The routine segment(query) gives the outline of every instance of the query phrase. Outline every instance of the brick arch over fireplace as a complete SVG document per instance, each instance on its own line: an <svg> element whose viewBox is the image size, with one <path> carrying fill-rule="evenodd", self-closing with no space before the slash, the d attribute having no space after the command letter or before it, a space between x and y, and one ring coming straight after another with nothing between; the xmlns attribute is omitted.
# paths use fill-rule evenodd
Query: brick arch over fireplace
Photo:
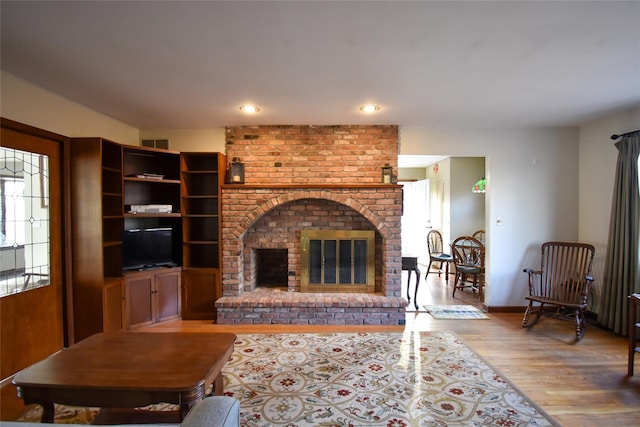
<svg viewBox="0 0 640 427"><path fill-rule="evenodd" d="M330 201L349 208L367 220L380 237L379 250L379 271L376 286L376 292L389 297L400 297L401 261L401 237L400 224L402 196L401 189L397 186L341 186L332 188L303 188L294 186L288 187L268 187L231 186L222 188L222 216L223 220L222 233L223 246L222 273L222 289L224 297L236 297L253 290L254 286L250 277L245 277L246 266L245 257L252 257L252 253L245 253L244 239L247 232L254 224L275 208L306 199ZM298 291L300 286L289 286L289 291ZM296 267L300 261L290 261ZM265 242L271 241L265 235ZM263 247L274 246L265 243ZM297 277L300 271L295 271Z"/></svg>
<svg viewBox="0 0 640 427"><path fill-rule="evenodd" d="M309 190L279 195L266 201L247 213L245 219L231 233L241 239L242 239L247 230L257 221L274 208L297 200L308 199L318 199L334 201L350 208L359 213L370 222L381 235L384 240L389 236L389 229L379 216L375 214L365 206L360 203L349 196L341 194L335 194L325 190L315 191Z"/></svg>
<svg viewBox="0 0 640 427"><path fill-rule="evenodd" d="M372 254L375 259L375 290L381 293L384 264L383 237L370 219L348 204L332 200L334 197L321 198L317 197L307 197L302 193L294 197L280 197L280 202L256 219L241 233L242 257L239 261L242 265L243 290L248 293L261 285L259 278L267 271L278 271L280 279L275 287L284 287L291 292L302 292L303 265L301 234L302 230L344 231L349 230L368 230L376 233L375 242L375 250ZM258 258L264 260L258 263ZM371 213L370 217L376 217ZM265 261L268 257L271 261Z"/></svg>

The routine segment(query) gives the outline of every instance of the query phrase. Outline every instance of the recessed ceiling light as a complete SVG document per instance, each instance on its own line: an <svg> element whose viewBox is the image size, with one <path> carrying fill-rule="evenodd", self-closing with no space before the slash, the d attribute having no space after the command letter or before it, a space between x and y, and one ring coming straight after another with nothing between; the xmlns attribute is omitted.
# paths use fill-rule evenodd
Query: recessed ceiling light
<svg viewBox="0 0 640 427"><path fill-rule="evenodd" d="M378 105L370 104L365 104L367 105L362 105L360 108L361 111L367 113L372 113L380 110L380 108Z"/></svg>
<svg viewBox="0 0 640 427"><path fill-rule="evenodd" d="M261 110L260 109L258 106L252 105L242 105L241 107L240 105L240 110L246 113L255 113Z"/></svg>

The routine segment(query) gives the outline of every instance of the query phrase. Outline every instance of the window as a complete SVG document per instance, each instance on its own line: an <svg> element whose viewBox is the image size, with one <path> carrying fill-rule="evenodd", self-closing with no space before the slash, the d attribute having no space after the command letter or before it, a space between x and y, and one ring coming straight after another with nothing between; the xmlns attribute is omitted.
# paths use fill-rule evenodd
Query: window
<svg viewBox="0 0 640 427"><path fill-rule="evenodd" d="M25 239L25 230L21 227L17 227L18 218L24 218L24 201L23 197L24 191L24 179L13 177L0 177L0 197L1 213L2 217L0 233L0 246L24 245Z"/></svg>
<svg viewBox="0 0 640 427"><path fill-rule="evenodd" d="M48 157L40 154L0 147L0 296L8 295L49 284L50 239L49 228L49 202Z"/></svg>

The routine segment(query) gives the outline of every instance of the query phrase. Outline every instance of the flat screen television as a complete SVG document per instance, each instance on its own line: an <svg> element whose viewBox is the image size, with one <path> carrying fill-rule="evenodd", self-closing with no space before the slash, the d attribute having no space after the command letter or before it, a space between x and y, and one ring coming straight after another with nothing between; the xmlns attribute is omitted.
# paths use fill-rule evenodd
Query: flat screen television
<svg viewBox="0 0 640 427"><path fill-rule="evenodd" d="M123 270L139 270L176 265L173 258L173 230L169 227L159 227L155 228L138 228L125 230L123 234Z"/></svg>

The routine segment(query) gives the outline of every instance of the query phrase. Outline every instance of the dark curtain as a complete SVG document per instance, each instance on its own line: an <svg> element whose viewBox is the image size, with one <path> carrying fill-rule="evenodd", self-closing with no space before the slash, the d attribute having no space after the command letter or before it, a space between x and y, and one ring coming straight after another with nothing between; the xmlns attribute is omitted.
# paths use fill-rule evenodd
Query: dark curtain
<svg viewBox="0 0 640 427"><path fill-rule="evenodd" d="M628 335L628 296L633 293L640 292L640 195L638 173L638 159L640 155L640 130L626 135L615 144L619 152L617 163L606 260L604 272L601 303L599 313L599 324L618 333L624 335Z"/></svg>

